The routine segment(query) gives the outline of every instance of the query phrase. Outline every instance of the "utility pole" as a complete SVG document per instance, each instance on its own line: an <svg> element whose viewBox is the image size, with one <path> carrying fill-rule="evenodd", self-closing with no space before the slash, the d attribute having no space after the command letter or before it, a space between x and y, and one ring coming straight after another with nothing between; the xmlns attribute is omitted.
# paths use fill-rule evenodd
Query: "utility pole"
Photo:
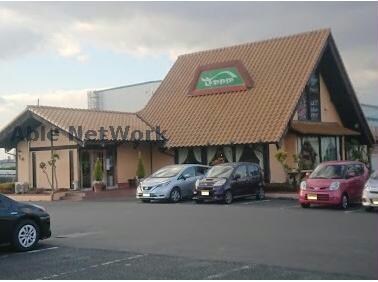
<svg viewBox="0 0 378 282"><path fill-rule="evenodd" d="M51 151L51 163L52 161L51 170L51 182L52 194L53 194L55 189L54 188L54 175L55 175L54 155L53 133L53 129L51 127L50 131L50 135Z"/></svg>

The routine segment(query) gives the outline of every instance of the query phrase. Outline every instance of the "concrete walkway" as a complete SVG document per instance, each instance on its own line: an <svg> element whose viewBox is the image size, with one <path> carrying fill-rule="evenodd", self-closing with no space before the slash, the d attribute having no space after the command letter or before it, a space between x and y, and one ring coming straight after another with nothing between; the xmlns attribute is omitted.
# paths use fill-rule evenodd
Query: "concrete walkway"
<svg viewBox="0 0 378 282"><path fill-rule="evenodd" d="M275 199L285 199L298 200L298 193L288 192L266 192L265 194L266 198Z"/></svg>

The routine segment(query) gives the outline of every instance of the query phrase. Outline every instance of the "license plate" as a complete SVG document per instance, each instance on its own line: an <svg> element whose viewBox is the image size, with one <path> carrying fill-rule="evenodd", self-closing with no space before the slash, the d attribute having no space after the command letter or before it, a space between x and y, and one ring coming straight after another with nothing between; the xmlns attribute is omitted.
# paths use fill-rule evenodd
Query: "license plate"
<svg viewBox="0 0 378 282"><path fill-rule="evenodd" d="M372 203L373 201L373 204L378 205L378 199L373 199Z"/></svg>
<svg viewBox="0 0 378 282"><path fill-rule="evenodd" d="M308 194L307 197L308 200L317 200L317 195L315 194Z"/></svg>
<svg viewBox="0 0 378 282"><path fill-rule="evenodd" d="M148 193L143 193L143 197L150 197L150 194Z"/></svg>
<svg viewBox="0 0 378 282"><path fill-rule="evenodd" d="M204 196L209 196L209 191L201 191L201 195Z"/></svg>

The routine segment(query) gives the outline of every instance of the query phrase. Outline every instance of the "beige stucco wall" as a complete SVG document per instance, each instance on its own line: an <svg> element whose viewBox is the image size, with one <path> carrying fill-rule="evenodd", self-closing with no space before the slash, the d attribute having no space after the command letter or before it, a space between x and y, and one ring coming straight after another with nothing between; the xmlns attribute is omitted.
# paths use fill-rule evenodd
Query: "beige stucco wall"
<svg viewBox="0 0 378 282"><path fill-rule="evenodd" d="M322 122L336 122L342 125L342 123L334 105L331 100L330 94L328 90L322 77L321 75L320 77L320 93L321 113L321 118Z"/></svg>
<svg viewBox="0 0 378 282"><path fill-rule="evenodd" d="M40 137L36 140L31 140L30 142L30 146L31 148L40 147L47 147L51 146L51 142L47 137L47 133L52 129L48 126L44 126L45 128L45 134L42 134L41 133L42 129L41 126L36 129ZM70 140L66 133L62 131L59 131L58 135L54 137L53 145L56 146L74 145L78 144L73 140ZM42 139L42 135L45 137L43 138Z"/></svg>
<svg viewBox="0 0 378 282"><path fill-rule="evenodd" d="M170 151L167 150L166 152L160 152L157 146L153 146L152 166L152 172L154 172L163 167L167 165L169 165L174 164L174 153Z"/></svg>
<svg viewBox="0 0 378 282"><path fill-rule="evenodd" d="M298 153L297 150L297 142L298 138L296 134L292 133L288 133L284 138L284 146L285 150L288 154L288 157L287 162L290 167L294 167L296 165L294 162L293 155Z"/></svg>
<svg viewBox="0 0 378 282"><path fill-rule="evenodd" d="M29 170L30 166L29 155L28 144L26 141L22 141L17 144L17 155L16 157L18 158L17 163L17 167L18 181L21 182L25 182L29 183Z"/></svg>
<svg viewBox="0 0 378 282"><path fill-rule="evenodd" d="M133 179L136 174L138 160L138 156L139 152L141 153L144 163L145 170L147 175L166 165L174 163L174 158L158 151L157 145L152 145L152 150L150 150L150 144L141 144L135 148L132 144L123 144L117 147L117 183L127 183L129 179ZM151 160L151 155L152 157L152 163Z"/></svg>
<svg viewBox="0 0 378 282"><path fill-rule="evenodd" d="M52 144L46 135L44 141L41 137L41 126L37 130L39 134L39 138L36 140L31 140L29 145L27 141L22 141L17 144L18 160L17 168L18 172L18 182L28 182L31 187L33 182L32 167L32 156L33 148L49 147ZM54 151L60 156L56 163L57 168L58 188L70 188L69 165L69 150L73 151L74 181L79 181L78 152L76 148L59 150L58 148ZM51 156L50 148L42 151L34 151L36 158L36 180L37 188L50 188L46 176L39 167L39 163L44 162L47 164ZM53 142L54 146L76 145L75 141L70 141L68 137L61 132L57 138L57 140ZM51 180L51 170L49 165L47 171ZM49 129L46 125L45 129L47 133Z"/></svg>
<svg viewBox="0 0 378 282"><path fill-rule="evenodd" d="M282 183L286 182L286 178L287 178L284 170L283 169L281 164L276 160L275 155L277 151L277 148L275 144L269 144L269 159L270 169L271 179L271 183ZM283 146L280 148L284 149L284 143L283 141Z"/></svg>
<svg viewBox="0 0 378 282"><path fill-rule="evenodd" d="M281 164L276 160L275 155L277 151L277 148L275 144L269 144L269 157L270 167L271 179L271 183L284 183L287 179L286 174ZM281 143L280 148L287 152L288 156L287 162L290 167L294 167L295 165L293 157L293 154L297 154L297 135L291 132L286 134Z"/></svg>

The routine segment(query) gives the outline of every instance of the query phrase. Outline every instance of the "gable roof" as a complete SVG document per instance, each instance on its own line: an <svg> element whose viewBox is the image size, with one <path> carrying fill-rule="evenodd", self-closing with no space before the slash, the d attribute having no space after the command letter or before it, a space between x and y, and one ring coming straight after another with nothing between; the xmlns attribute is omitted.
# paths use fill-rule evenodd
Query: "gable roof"
<svg viewBox="0 0 378 282"><path fill-rule="evenodd" d="M124 130L128 125L129 129L129 133L128 137L130 140L131 132L138 130L144 133L148 130L151 131L151 141L156 141L157 137L152 128L134 113L130 113L110 111L104 111L70 108L43 106L27 106L27 108L9 124L0 131L0 145L4 145L8 147L12 145L12 141L10 139L16 126L25 127L29 125L36 127L43 123L48 124L60 129L69 134L70 126L74 127L77 132L80 125L83 132L82 138L77 138L77 142L85 142L85 132L88 130L93 130L97 131L103 126L107 131L111 125L116 131L119 126ZM120 141L122 140L120 133L116 139L112 138L111 132L108 132L103 141Z"/></svg>
<svg viewBox="0 0 378 282"><path fill-rule="evenodd" d="M206 51L180 56L175 63L145 108L139 112L140 116L151 124L158 125L165 130L169 147L194 146L257 143L265 142L270 143L279 142L287 127L310 75L319 61L330 33L329 28L290 36ZM246 68L254 83L252 88L236 92L196 96L188 95L196 69L204 65L224 62L238 59Z"/></svg>
<svg viewBox="0 0 378 282"><path fill-rule="evenodd" d="M332 67L327 74L336 96L337 105L342 115L344 126L354 129L359 127L361 131L361 140L367 144L372 144L373 138L367 124L329 29L323 29L289 36L251 43L205 51L179 56L175 63L144 109L137 114L150 124L157 125L164 129L168 147L204 146L213 145L260 143L278 143L282 138L289 128L289 124L295 112L299 100L312 72L319 66L325 54L328 64L331 60ZM197 77L199 69L211 64L218 65L226 64L231 61L239 61L245 68L253 83L253 87L233 92L221 91L217 94L207 95L190 95L193 85L193 79ZM347 99L348 103L343 105Z"/></svg>

